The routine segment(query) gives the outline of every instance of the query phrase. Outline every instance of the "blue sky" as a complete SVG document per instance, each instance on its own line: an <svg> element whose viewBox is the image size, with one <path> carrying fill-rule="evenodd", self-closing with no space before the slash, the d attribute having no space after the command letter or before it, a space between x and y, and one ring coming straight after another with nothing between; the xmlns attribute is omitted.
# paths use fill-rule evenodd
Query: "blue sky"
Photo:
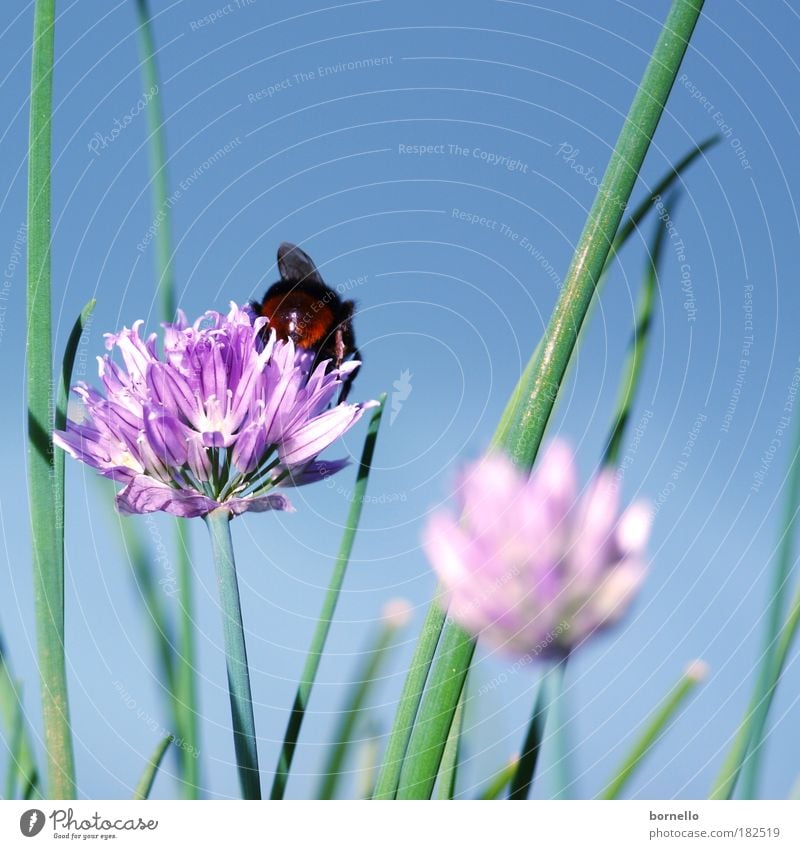
<svg viewBox="0 0 800 849"><path fill-rule="evenodd" d="M353 397L371 398L402 380L411 390L381 434L363 523L301 742L290 796L311 793L346 685L388 599L406 596L416 613L374 694L373 733L385 733L434 581L418 544L427 514L445 499L457 468L486 447L510 391L542 331L668 2L476 2L454 5L387 0L334 4L197 1L155 4L179 303L190 316L259 294L275 277L275 250L283 239L303 244L331 283L342 283L358 304L357 335L365 360ZM584 649L569 670L566 713L575 796L595 794L631 742L634 730L690 660L702 657L711 667L708 681L638 775L630 794L640 797L704 797L742 712L758 655L795 414L798 217L797 4L709 0L641 175L636 200L693 144L718 131L723 140L686 173L663 261L656 326L627 452L623 496L648 498L658 506L647 587L625 624ZM77 366L91 380L104 333L141 318L157 326L146 119L133 3L60 3L56 39L53 212L54 317L59 354L76 313L91 296L99 302ZM168 721L151 640L107 493L87 470L70 463L67 480L67 610L69 671L80 788L87 797L126 796ZM24 239L27 112L32 6L11 0L0 42L9 61L2 88L4 181L0 219L0 377L5 405L0 444L0 528L7 568L0 570L0 622L32 721L39 728L24 471ZM247 516L234 524L264 774L271 773L289 705L334 558L353 480L353 470L297 496L296 514ZM611 414L654 216L619 257L587 331L551 428L575 442L584 477L596 467ZM203 781L210 797L236 794L216 595L202 522L192 526L201 690ZM468 796L519 746L538 673L526 669L479 698L478 689L507 669L509 661L481 650L472 675L461 791ZM786 798L797 776L800 669L788 669L773 710L763 794ZM173 545L169 521L132 519L153 549ZM168 764L155 792L168 798L175 792ZM554 781L551 752L544 759L540 794ZM358 454L364 425L346 438L344 451ZM169 601L171 559L162 576Z"/></svg>

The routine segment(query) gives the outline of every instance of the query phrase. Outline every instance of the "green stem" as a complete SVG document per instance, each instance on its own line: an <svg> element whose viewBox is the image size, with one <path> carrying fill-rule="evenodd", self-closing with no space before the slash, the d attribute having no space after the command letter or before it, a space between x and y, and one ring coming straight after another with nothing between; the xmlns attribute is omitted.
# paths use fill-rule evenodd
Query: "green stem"
<svg viewBox="0 0 800 849"><path fill-rule="evenodd" d="M509 800L527 800L533 782L544 735L548 710L554 699L563 679L566 663L566 659L551 666L544 674L538 686L538 691L519 761L509 790Z"/></svg>
<svg viewBox="0 0 800 849"><path fill-rule="evenodd" d="M38 0L35 4L31 78L28 198L27 368L29 504L32 540L38 662L41 683L49 796L58 799L72 799L76 796L74 762L69 716L64 645L64 550L63 546L64 486L64 462L62 453L53 451L52 436L54 420L53 397L51 299L51 126L55 19L55 0Z"/></svg>
<svg viewBox="0 0 800 849"><path fill-rule="evenodd" d="M543 343L537 348L513 396L513 408L501 420L494 442L525 470L532 467L582 324L595 292L595 286L607 262L617 231L701 10L704 0L674 0L622 129L582 233L559 298L544 335ZM450 648L433 663L428 691L423 702L411 740L401 776L403 796L429 798L475 644L456 623L447 623L440 642Z"/></svg>
<svg viewBox="0 0 800 849"><path fill-rule="evenodd" d="M334 735L334 743L331 748L322 773L322 778L317 798L327 800L335 798L346 755L353 738L356 725L360 717L372 686L379 674L397 629L389 624L382 627L375 644L365 656L364 661L358 672L344 709L340 714Z"/></svg>
<svg viewBox="0 0 800 849"><path fill-rule="evenodd" d="M173 321L176 309L175 284L173 270L171 216L168 192L168 179L163 111L151 17L147 0L136 0L139 44L143 80L148 97L147 108L154 216L159 222L155 238L156 250L155 262L157 279L156 294L161 306L162 319L166 322ZM180 655L173 701L180 708L176 719L182 740L180 755L184 794L187 798L197 799L199 789L199 760L196 756L198 739L198 713L194 663L195 651L195 637L193 624L192 575L191 559L188 547L188 537L183 520L175 519L175 532L179 579Z"/></svg>
<svg viewBox="0 0 800 849"><path fill-rule="evenodd" d="M133 800L144 800L148 799L159 768L167 749L174 739L172 735L167 735L164 739L160 741L151 757L135 790L133 796Z"/></svg>
<svg viewBox="0 0 800 849"><path fill-rule="evenodd" d="M444 609L437 600L439 593L437 588L434 602L430 604L404 683L373 798L377 800L386 800L395 798L405 757L431 665L439 642L446 616Z"/></svg>
<svg viewBox="0 0 800 849"><path fill-rule="evenodd" d="M283 799L299 735L338 601L339 596L346 573L361 515L380 422L386 398L383 394L370 422L363 449L349 511L337 559L300 679L285 733L271 791L271 799Z"/></svg>
<svg viewBox="0 0 800 849"><path fill-rule="evenodd" d="M604 268L626 207L702 8L703 0L674 0L620 134L565 279L563 288L546 330L541 350L519 396L505 444L506 452L524 469L532 466L598 280Z"/></svg>
<svg viewBox="0 0 800 849"><path fill-rule="evenodd" d="M192 566L189 550L188 525L186 520L177 518L175 522L175 531L178 562L180 651L174 688L173 702L176 707L176 719L181 739L180 755L184 794L187 799L195 799L199 797L198 717L195 666L195 631L193 621L193 581Z"/></svg>
<svg viewBox="0 0 800 849"><path fill-rule="evenodd" d="M690 165L702 154L720 141L721 136L715 135L707 138L686 154L662 176L649 195L644 198L620 227L613 241L600 277L595 288L595 295L592 302L596 307L598 300L597 295L609 273L615 257L651 210L655 200L667 192ZM505 408L493 440L493 445L500 446L505 444L514 419L515 411L520 404L520 399L525 388L533 378L541 345L540 341L521 378L518 382ZM580 332L582 333L589 321L585 319Z"/></svg>
<svg viewBox="0 0 800 849"><path fill-rule="evenodd" d="M156 247L157 295L161 303L161 311L165 321L170 321L174 318L176 306L172 268L171 227L166 161L166 145L164 135L164 123L156 62L156 53L151 24L151 18L146 0L136 0L138 31L143 80L148 89L146 93L149 98L146 109L148 122L153 191L153 204L154 214L159 223L155 237Z"/></svg>
<svg viewBox="0 0 800 849"><path fill-rule="evenodd" d="M476 641L460 628L449 622L443 632L437 658L413 729L402 769L396 799L430 799L437 776L446 743L476 645Z"/></svg>
<svg viewBox="0 0 800 849"><path fill-rule="evenodd" d="M782 532L772 585L767 615L767 627L753 699L757 701L753 723L753 735L749 745L749 756L743 767L743 796L747 799L757 798L758 784L769 705L769 699L757 698L757 694L765 694L770 686L775 659L774 655L781 628L794 558L795 541L800 500L800 419L795 426L794 451L789 471L789 483L783 506Z"/></svg>
<svg viewBox="0 0 800 849"><path fill-rule="evenodd" d="M255 726L248 664L237 577L230 528L230 513L224 508L219 508L206 515L205 520L209 530L218 582L223 621L225 647L227 660L227 674L231 707L234 744L242 794L245 799L261 799L261 794Z"/></svg>
<svg viewBox="0 0 800 849"><path fill-rule="evenodd" d="M654 315L655 297L658 284L658 270L668 229L658 219L649 252L646 270L636 310L635 324L629 349L622 371L618 393L618 400L603 460L605 465L616 467L626 428L640 383L643 365L650 338ZM673 209L676 196L672 193L664 207L669 210Z"/></svg>
<svg viewBox="0 0 800 849"><path fill-rule="evenodd" d="M456 710L444 750L438 778L438 798L442 800L451 800L455 799L455 793L462 735L463 731L464 715L467 687L465 682Z"/></svg>
<svg viewBox="0 0 800 849"><path fill-rule="evenodd" d="M553 797L558 800L566 800L571 797L572 777L570 736L568 732L568 720L570 713L567 708L567 698L564 684L566 677L563 670L555 685L555 692L551 708L554 747L555 753L554 763L555 789Z"/></svg>
<svg viewBox="0 0 800 849"><path fill-rule="evenodd" d="M769 676L764 689L755 688L738 732L712 788L710 799L729 799L733 796L739 776L753 742L763 730L775 693L800 624L800 588L798 588L791 604L789 614L779 633L772 664L769 671Z"/></svg>
<svg viewBox="0 0 800 849"><path fill-rule="evenodd" d="M689 665L682 678L653 713L647 722L640 736L614 776L598 798L608 800L617 799L650 750L660 738L667 726L677 714L689 696L706 675L706 665L699 660Z"/></svg>

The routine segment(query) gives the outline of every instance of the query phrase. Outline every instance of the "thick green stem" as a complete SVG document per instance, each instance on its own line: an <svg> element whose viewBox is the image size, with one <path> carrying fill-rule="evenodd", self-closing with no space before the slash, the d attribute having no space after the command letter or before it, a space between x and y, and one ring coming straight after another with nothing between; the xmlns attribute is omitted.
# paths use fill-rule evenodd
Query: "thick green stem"
<svg viewBox="0 0 800 849"><path fill-rule="evenodd" d="M475 640L452 623L448 623L443 632L438 656L415 723L402 769L396 799L429 799L432 793L447 740L475 648Z"/></svg>
<svg viewBox="0 0 800 849"><path fill-rule="evenodd" d="M534 368L519 396L505 448L513 459L524 468L530 468L534 461L581 327L642 165L703 5L702 0L674 0L620 134L565 279L562 291L545 333L544 342Z"/></svg>
<svg viewBox="0 0 800 849"><path fill-rule="evenodd" d="M271 799L283 799L300 731L330 629L352 550L363 506L365 493L386 396L383 394L371 420L365 441L353 494L343 536L331 579L301 676L287 726L271 791Z"/></svg>
<svg viewBox="0 0 800 849"><path fill-rule="evenodd" d="M546 332L514 393L513 408L501 420L495 442L520 468L531 469L599 278L606 265L617 231L701 10L704 0L674 0L618 139L586 223ZM428 691L423 700L401 775L402 797L429 798L466 674L474 651L474 643L459 626L451 622L446 625L440 643L448 648L433 664Z"/></svg>
<svg viewBox="0 0 800 849"><path fill-rule="evenodd" d="M49 797L57 799L73 799L76 794L73 752L69 716L64 645L64 559L63 536L64 498L64 461L62 452L55 452L52 442L54 418L51 304L51 127L55 18L55 0L38 0L35 4L31 78L28 197L27 368L29 502L32 540L38 659L42 694Z"/></svg>
<svg viewBox="0 0 800 849"><path fill-rule="evenodd" d="M219 589L220 603L223 616L223 625L235 752L242 793L245 799L261 799L261 794L256 737L249 672L237 577L230 528L230 513L224 508L219 508L206 515L205 520L209 530Z"/></svg>
<svg viewBox="0 0 800 849"><path fill-rule="evenodd" d="M377 800L386 800L395 798L405 757L431 665L439 642L446 616L445 612L438 600L439 590L437 589L434 600L429 607L404 683L373 798Z"/></svg>

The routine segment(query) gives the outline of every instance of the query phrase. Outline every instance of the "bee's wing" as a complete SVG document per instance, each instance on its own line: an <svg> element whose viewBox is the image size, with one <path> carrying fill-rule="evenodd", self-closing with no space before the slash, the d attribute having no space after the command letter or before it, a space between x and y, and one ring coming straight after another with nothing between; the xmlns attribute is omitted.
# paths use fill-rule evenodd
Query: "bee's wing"
<svg viewBox="0 0 800 849"><path fill-rule="evenodd" d="M322 284L323 281L313 261L302 249L288 242L282 242L278 248L277 261L281 279L288 282L314 282Z"/></svg>

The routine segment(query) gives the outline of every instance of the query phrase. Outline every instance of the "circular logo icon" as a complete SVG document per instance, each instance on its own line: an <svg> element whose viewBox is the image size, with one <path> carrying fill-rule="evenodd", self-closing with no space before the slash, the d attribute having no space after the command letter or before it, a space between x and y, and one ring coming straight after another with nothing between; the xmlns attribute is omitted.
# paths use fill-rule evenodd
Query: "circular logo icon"
<svg viewBox="0 0 800 849"><path fill-rule="evenodd" d="M32 837L38 835L43 829L45 822L45 815L40 809L31 809L24 812L20 818L20 829L22 834L28 837Z"/></svg>

